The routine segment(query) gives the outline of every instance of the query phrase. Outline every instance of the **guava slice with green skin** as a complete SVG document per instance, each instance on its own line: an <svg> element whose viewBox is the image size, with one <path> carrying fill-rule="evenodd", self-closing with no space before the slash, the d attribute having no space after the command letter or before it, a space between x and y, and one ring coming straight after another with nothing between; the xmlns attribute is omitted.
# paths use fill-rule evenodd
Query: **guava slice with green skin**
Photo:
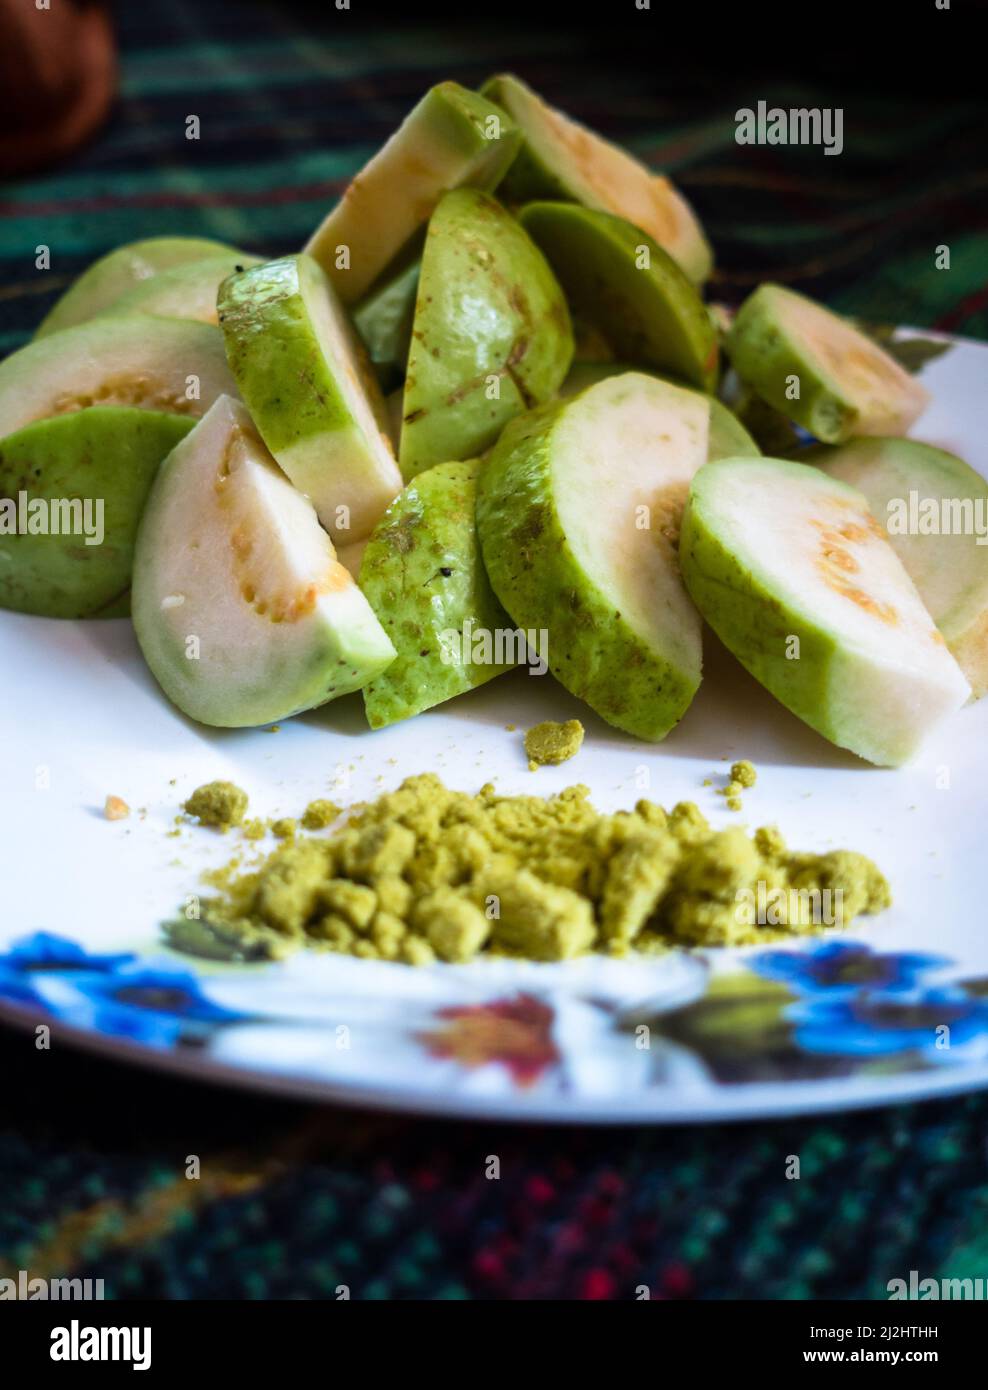
<svg viewBox="0 0 988 1390"><path fill-rule="evenodd" d="M739 377L771 406L809 431L818 440L838 444L853 436L905 434L931 400L925 388L880 347L845 320L806 297L774 284L763 284L751 294L738 311L726 339L726 350ZM798 383L799 399L788 399L795 389L794 381Z"/></svg>
<svg viewBox="0 0 988 1390"><path fill-rule="evenodd" d="M37 339L84 322L107 310L121 297L161 273L175 267L223 254L240 257L243 253L221 242L203 238L163 237L140 240L117 248L90 265L63 294L44 319L34 335Z"/></svg>
<svg viewBox="0 0 988 1390"><path fill-rule="evenodd" d="M826 738L875 764L897 766L910 758L934 725L963 706L971 690L862 493L808 465L764 457L723 459L705 465L694 477L682 523L678 556L685 584L705 620L745 667L790 710Z"/></svg>
<svg viewBox="0 0 988 1390"><path fill-rule="evenodd" d="M492 444L509 419L551 397L564 378L574 352L571 324L565 297L542 254L524 230L494 198L475 190L458 190L445 195L431 218L423 255L403 399L403 420L399 458L406 481L437 463L477 456Z"/></svg>
<svg viewBox="0 0 988 1390"><path fill-rule="evenodd" d="M353 323L379 376L388 385L404 373L410 344L421 261L417 258L403 269L374 288L352 311Z"/></svg>
<svg viewBox="0 0 988 1390"><path fill-rule="evenodd" d="M517 204L537 200L563 200L620 216L650 235L680 266L693 282L699 284L710 277L713 265L712 253L695 212L667 178L655 173L624 150L544 102L531 88L510 73L489 78L480 91L502 106L521 129L524 143L498 188L498 196Z"/></svg>
<svg viewBox="0 0 988 1390"><path fill-rule="evenodd" d="M815 446L799 457L861 491L874 515L885 527L891 543L978 699L988 691L988 540L979 542L978 525L984 527L988 518L988 481L957 456L913 439L865 437L835 448ZM931 516L936 519L940 531L932 530Z"/></svg>
<svg viewBox="0 0 988 1390"><path fill-rule="evenodd" d="M619 360L674 375L705 391L715 386L718 370L717 334L706 307L685 272L650 236L620 217L571 203L537 202L526 205L518 214L521 224L544 253L566 295L571 310L599 329Z"/></svg>
<svg viewBox="0 0 988 1390"><path fill-rule="evenodd" d="M124 617L129 611L134 541L145 501L160 462L194 425L188 417L128 407L98 406L30 424L0 441L0 607L53 618ZM57 523L60 534L10 533L23 513L25 527L30 524L29 511L18 512L22 493L24 502L45 501L48 531Z"/></svg>
<svg viewBox="0 0 988 1390"><path fill-rule="evenodd" d="M358 339L326 275L311 257L301 254L266 263L230 277L219 288L218 307L229 363L244 399L266 445L296 487L310 498L321 521L335 542L346 545L367 536L403 482L389 442L381 393Z"/></svg>
<svg viewBox="0 0 988 1390"><path fill-rule="evenodd" d="M484 561L493 590L519 629L547 630L547 663L554 676L607 722L642 739L660 741L688 709L701 677L701 622L680 578L676 554L679 518L691 478L707 455L709 410L702 395L632 371L603 380L570 399L544 406L510 423L485 462L478 484L477 520Z"/></svg>
<svg viewBox="0 0 988 1390"><path fill-rule="evenodd" d="M366 546L360 571L360 585L398 652L394 662L362 690L368 722L374 729L405 719L482 684L511 667L472 658L494 655L494 633L512 629L512 624L491 590L482 562L475 521L476 485L480 460L442 463L418 475L389 507ZM485 639L491 651L482 650Z"/></svg>
<svg viewBox="0 0 988 1390"><path fill-rule="evenodd" d="M147 503L137 539L132 600L133 623L148 666L170 700L193 720L220 727L254 726L283 719L359 688L394 659L394 649L349 572L342 566L310 503L294 488L269 455L242 403L222 397L162 464Z"/></svg>
<svg viewBox="0 0 988 1390"><path fill-rule="evenodd" d="M707 461L717 458L761 454L758 446L732 412L714 396L698 393L709 407L709 424ZM629 364L614 362L580 362L573 365L558 393L561 399L573 396L602 380L634 370Z"/></svg>
<svg viewBox="0 0 988 1390"><path fill-rule="evenodd" d="M752 457L761 455L760 447L729 408L715 397L710 397L710 419L708 453L708 462L720 458L744 456Z"/></svg>
<svg viewBox="0 0 988 1390"><path fill-rule="evenodd" d="M165 270L138 285L119 298L105 313L135 313L194 320L217 325L217 292L220 284L236 271L261 264L261 259L232 251L224 255L212 257Z"/></svg>
<svg viewBox="0 0 988 1390"><path fill-rule="evenodd" d="M486 98L448 80L429 90L386 143L352 181L339 202L303 248L321 264L345 305L357 303L427 220L445 192L460 187L494 188L519 149L521 135L502 108ZM340 247L349 248L349 268L340 269L337 262Z"/></svg>
<svg viewBox="0 0 988 1390"><path fill-rule="evenodd" d="M101 317L29 344L0 362L0 439L30 423L96 405L121 405L200 417L222 393L237 395L236 384L227 364L222 335L216 327L188 320L156 319L136 314Z"/></svg>

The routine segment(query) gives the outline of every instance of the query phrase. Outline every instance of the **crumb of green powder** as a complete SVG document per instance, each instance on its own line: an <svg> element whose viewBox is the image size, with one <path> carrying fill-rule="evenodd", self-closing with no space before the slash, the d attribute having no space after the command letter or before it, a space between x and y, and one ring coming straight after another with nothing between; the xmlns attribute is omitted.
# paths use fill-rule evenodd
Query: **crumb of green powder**
<svg viewBox="0 0 988 1390"><path fill-rule="evenodd" d="M182 806L187 815L198 819L201 825L215 828L224 832L231 826L239 826L243 821L248 805L248 794L229 781L215 781L198 787Z"/></svg>
<svg viewBox="0 0 988 1390"><path fill-rule="evenodd" d="M525 734L524 745L529 761L529 769L533 771L544 765L558 765L571 758L579 751L584 739L584 729L579 720L570 720L563 723L548 721L540 722Z"/></svg>
<svg viewBox="0 0 988 1390"><path fill-rule="evenodd" d="M301 820L303 828L310 831L325 828L334 822L341 813L341 808L335 803L326 799L318 799L313 801L305 808Z"/></svg>

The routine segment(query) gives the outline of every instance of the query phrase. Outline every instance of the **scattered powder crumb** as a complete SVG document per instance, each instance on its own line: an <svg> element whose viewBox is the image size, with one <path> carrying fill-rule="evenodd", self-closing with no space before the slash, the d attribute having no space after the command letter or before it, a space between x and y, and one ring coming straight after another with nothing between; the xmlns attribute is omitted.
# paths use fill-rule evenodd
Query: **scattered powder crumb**
<svg viewBox="0 0 988 1390"><path fill-rule="evenodd" d="M584 737L584 729L579 720L570 720L563 723L548 721L537 724L525 734L524 745L529 761L529 769L533 771L544 765L557 765L571 758L580 750Z"/></svg>
<svg viewBox="0 0 988 1390"><path fill-rule="evenodd" d="M201 921L171 923L165 930L172 945L193 953L226 959L278 958L301 946L408 964L471 960L481 954L561 961L594 950L616 955L684 946L744 945L819 932L831 918L813 912L813 895L841 892L839 923L846 928L860 913L878 913L892 901L888 884L873 862L855 851L791 852L777 829L762 827L750 838L741 827L715 831L694 803L684 801L667 812L659 804L640 799L633 810L604 815L591 806L587 787L573 786L552 797L498 795L488 782L476 796L450 790L432 773L407 778L399 788L353 808L347 821L328 836L293 836L241 873L241 858L205 876L218 893L204 903ZM771 915L756 919L746 906L768 893Z"/></svg>
<svg viewBox="0 0 988 1390"><path fill-rule="evenodd" d="M281 727L279 724L275 724L264 730L269 733L276 733L280 731Z"/></svg>
<svg viewBox="0 0 988 1390"><path fill-rule="evenodd" d="M742 792L755 785L757 778L757 772L753 765L747 760L741 760L733 763L730 770L730 779L726 787L721 790L720 794L726 798L728 809L739 813L742 809Z"/></svg>
<svg viewBox="0 0 988 1390"><path fill-rule="evenodd" d="M741 760L733 763L730 770L731 779L737 782L745 789L755 786L757 779L757 771L749 760Z"/></svg>
<svg viewBox="0 0 988 1390"><path fill-rule="evenodd" d="M310 831L325 828L338 818L341 813L341 808L335 803L326 799L318 799L313 801L306 807L301 819L302 828Z"/></svg>
<svg viewBox="0 0 988 1390"><path fill-rule="evenodd" d="M114 795L107 795L104 807L104 815L107 820L115 821L127 818L130 814L130 806L121 798Z"/></svg>
<svg viewBox="0 0 988 1390"><path fill-rule="evenodd" d="M252 818L244 821L242 825L242 833L245 839L249 841L257 841L261 839L266 835L268 828L267 822L260 818Z"/></svg>
<svg viewBox="0 0 988 1390"><path fill-rule="evenodd" d="M276 838L285 840L294 838L298 825L297 819L285 817L272 821L271 826L271 831Z"/></svg>
<svg viewBox="0 0 988 1390"><path fill-rule="evenodd" d="M514 723L510 723L504 726L507 732L516 732L517 727Z"/></svg>
<svg viewBox="0 0 988 1390"><path fill-rule="evenodd" d="M243 821L248 804L248 795L233 783L226 781L214 781L197 788L182 806L187 815L198 819L201 825L213 827L225 832L232 826L240 825Z"/></svg>

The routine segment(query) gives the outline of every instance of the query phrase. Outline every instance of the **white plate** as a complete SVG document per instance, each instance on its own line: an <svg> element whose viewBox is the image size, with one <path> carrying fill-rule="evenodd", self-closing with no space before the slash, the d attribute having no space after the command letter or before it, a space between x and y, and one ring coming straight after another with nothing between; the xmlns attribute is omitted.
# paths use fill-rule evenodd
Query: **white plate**
<svg viewBox="0 0 988 1390"><path fill-rule="evenodd" d="M960 712L906 769L879 771L828 745L780 707L722 651L708 652L706 680L680 727L660 746L637 743L600 722L552 680L518 672L405 724L371 734L356 696L284 724L280 731L213 731L191 724L166 703L142 663L128 622L52 622L0 612L0 708L4 745L0 840L4 910L0 924L0 1016L102 1051L203 1077L393 1109L524 1119L618 1122L721 1119L843 1108L960 1091L988 1085L988 940L983 903L988 742L988 700ZM471 792L492 778L503 792L549 792L582 780L601 809L618 809L646 794L666 805L692 798L718 824L739 824L715 791L733 757L753 759L759 784L745 796L745 823L779 823L793 846L817 850L845 845L871 854L891 879L896 905L876 919L859 919L850 935L788 946L621 962L594 957L551 967L501 961L425 970L305 952L279 965L216 966L162 950L158 929L199 886L200 871L227 861L236 841L188 826L170 837L180 802L203 781L228 777L249 790L254 815L295 814L317 795L359 801L426 769ZM963 341L922 373L936 400L914 434L959 453L988 476L988 347ZM581 717L588 737L576 762L530 774L522 752L522 729L547 718ZM130 819L110 824L101 813L108 792L134 808Z"/></svg>

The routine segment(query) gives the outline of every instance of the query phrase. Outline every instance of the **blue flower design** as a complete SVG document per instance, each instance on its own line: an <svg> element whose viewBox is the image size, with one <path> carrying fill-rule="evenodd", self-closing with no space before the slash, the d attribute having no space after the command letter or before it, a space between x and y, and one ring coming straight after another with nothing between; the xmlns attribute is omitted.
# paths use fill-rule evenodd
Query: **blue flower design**
<svg viewBox="0 0 988 1390"><path fill-rule="evenodd" d="M6 953L0 954L0 996L17 1003L41 1005L42 1001L36 988L36 976L49 973L83 973L95 975L110 974L135 959L133 953L94 955L70 939L51 933L41 931L17 940Z"/></svg>
<svg viewBox="0 0 988 1390"><path fill-rule="evenodd" d="M154 1046L169 1047L206 1037L217 1026L246 1019L250 1016L215 1003L202 990L202 981L191 971L153 962L136 962L132 959L115 970L103 974L65 975L53 974L37 982L38 995L58 1017L75 1026L91 1029L103 1034L127 1038Z"/></svg>
<svg viewBox="0 0 988 1390"><path fill-rule="evenodd" d="M752 969L761 976L788 985L801 995L831 1000L850 998L863 989L874 995L914 990L927 973L951 964L947 958L918 953L882 953L861 942L830 941L804 951L768 951L755 955L749 962Z"/></svg>
<svg viewBox="0 0 988 1390"><path fill-rule="evenodd" d="M907 994L861 991L850 997L823 999L818 996L787 1007L784 1015L795 1027L795 1042L809 1053L881 1057L914 1051L932 1063L965 1060L988 1053L988 1001L971 998L956 989L946 987Z"/></svg>

